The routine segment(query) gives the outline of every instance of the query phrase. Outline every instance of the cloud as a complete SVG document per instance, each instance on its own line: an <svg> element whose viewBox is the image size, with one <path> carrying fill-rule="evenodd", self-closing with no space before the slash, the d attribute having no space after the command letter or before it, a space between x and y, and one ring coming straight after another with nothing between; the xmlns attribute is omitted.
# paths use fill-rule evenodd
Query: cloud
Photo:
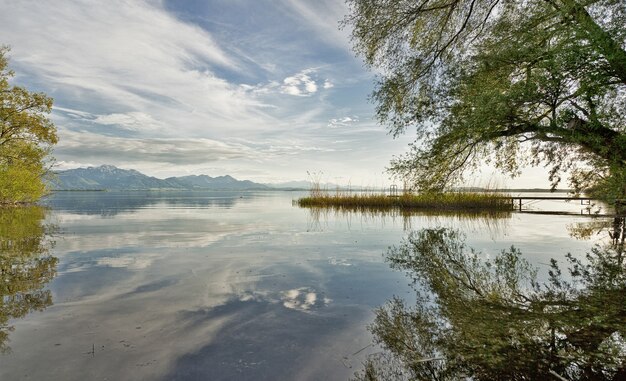
<svg viewBox="0 0 626 381"><path fill-rule="evenodd" d="M147 138L121 138L101 135L85 132L80 133L65 131L64 138L55 149L55 155L61 157L65 160L90 161L112 164L122 164L130 162L148 162L167 163L181 165L197 164L253 156L252 149L240 144L230 144L209 139L169 139Z"/></svg>
<svg viewBox="0 0 626 381"><path fill-rule="evenodd" d="M62 160L54 163L54 169L57 170L64 170L77 168L81 167L85 168L87 167L91 167L96 166L92 163L89 163L73 161L74 160L66 161Z"/></svg>
<svg viewBox="0 0 626 381"><path fill-rule="evenodd" d="M181 21L166 11L158 1L132 1L112 0L94 6L89 1L38 2L26 0L17 2L3 2L0 18L0 33L12 47L11 64L22 77L37 84L45 84L55 98L56 110L74 109L73 117L85 117L84 113L104 116L93 121L97 123L117 124L123 129L130 129L140 134L162 137L190 136L206 136L207 127L215 129L227 125L230 133L271 128L276 123L275 119L263 111L268 105L226 78L239 75L250 63L231 51L222 47L212 35L198 26Z"/></svg>
<svg viewBox="0 0 626 381"><path fill-rule="evenodd" d="M53 54L57 60L48 62L51 72L75 61L75 67L80 67L82 62L95 65L84 69L103 68L108 67L112 70L122 70L127 67L128 60L138 60L137 66L148 64L151 59L158 59L177 66L185 66L191 68L197 65L204 66L207 62L231 69L239 69L239 63L228 55L211 36L199 27L181 22L161 8L156 1L131 1L111 0L96 7L88 1L72 0L62 2L44 3L32 0L26 0L18 2L3 2L3 29L34 30L39 32L20 36L11 36L10 41L21 61L38 64L44 58ZM57 55L52 51L61 43L68 44ZM41 49L26 52L24 46L35 46ZM102 54L94 55L95 48L103 50ZM30 16L18 19L11 16ZM66 54L66 59L58 59Z"/></svg>
<svg viewBox="0 0 626 381"><path fill-rule="evenodd" d="M251 93L257 95L263 95L275 93L280 91L281 85L278 81L271 81L264 84L253 85L245 84L240 85L240 87L244 92Z"/></svg>
<svg viewBox="0 0 626 381"><path fill-rule="evenodd" d="M358 116L346 116L346 117L330 119L328 123L328 127L334 128L350 126L359 121Z"/></svg>
<svg viewBox="0 0 626 381"><path fill-rule="evenodd" d="M301 97L308 97L318 92L319 88L329 89L335 86L328 78L323 82L316 80L315 75L317 70L312 68L304 69L297 73L283 79L282 83L274 80L268 82L255 85L243 84L239 86L241 90L247 93L257 95L265 95L279 93Z"/></svg>
<svg viewBox="0 0 626 381"><path fill-rule="evenodd" d="M261 141L257 140L237 139L232 141L250 148L252 150L258 152L265 157L274 157L278 159L288 156L300 155L309 153L313 154L322 153L329 153L336 152L340 149L330 146L328 141L320 142L324 144L315 145L304 140L286 137L282 139L268 139Z"/></svg>
<svg viewBox="0 0 626 381"><path fill-rule="evenodd" d="M106 125L115 125L130 130L134 131L163 128L163 124L157 121L149 115L143 112L130 112L126 113L115 113L96 116L93 120L94 123Z"/></svg>
<svg viewBox="0 0 626 381"><path fill-rule="evenodd" d="M301 154L305 152L316 152L325 153L334 152L338 149L327 147L320 147L302 144L286 145L270 145L265 151L271 154L277 154L281 156L290 155L296 155Z"/></svg>
<svg viewBox="0 0 626 381"><path fill-rule="evenodd" d="M61 125L68 126L68 122L75 122L83 128L89 124L112 126L125 130L138 132L159 131L168 128L163 122L155 120L152 116L144 112L138 112L134 111L123 113L95 114L83 111L54 106L54 110L56 114L55 117Z"/></svg>
<svg viewBox="0 0 626 381"><path fill-rule="evenodd" d="M315 72L313 69L306 69L292 76L287 77L283 80L283 84L281 88L281 92L285 94L296 96L309 96L317 92L318 86L314 79L309 75Z"/></svg>

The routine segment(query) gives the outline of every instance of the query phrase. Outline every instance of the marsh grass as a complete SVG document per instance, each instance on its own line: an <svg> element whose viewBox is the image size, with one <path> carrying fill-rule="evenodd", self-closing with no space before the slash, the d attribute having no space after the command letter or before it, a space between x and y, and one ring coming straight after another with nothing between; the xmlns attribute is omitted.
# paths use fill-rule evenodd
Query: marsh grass
<svg viewBox="0 0 626 381"><path fill-rule="evenodd" d="M454 211L512 211L512 200L505 195L491 193L457 192L413 194L406 193L393 197L381 193L367 192L363 193L343 192L324 192L317 189L307 197L300 198L296 203L301 207L317 207L353 211L370 211L375 210L380 211L392 209L409 210Z"/></svg>

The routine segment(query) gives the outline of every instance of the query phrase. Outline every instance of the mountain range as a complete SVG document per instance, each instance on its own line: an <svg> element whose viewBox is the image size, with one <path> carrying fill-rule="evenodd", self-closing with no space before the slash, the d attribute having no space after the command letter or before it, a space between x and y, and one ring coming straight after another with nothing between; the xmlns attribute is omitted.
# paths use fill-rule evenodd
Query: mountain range
<svg viewBox="0 0 626 381"><path fill-rule="evenodd" d="M103 165L98 167L79 168L55 172L55 177L50 183L51 188L55 190L143 190L158 189L205 190L266 190L271 188L266 185L257 183L247 180L238 180L228 175L215 177L204 175L194 175L161 179L143 174L135 170L121 169L111 165Z"/></svg>

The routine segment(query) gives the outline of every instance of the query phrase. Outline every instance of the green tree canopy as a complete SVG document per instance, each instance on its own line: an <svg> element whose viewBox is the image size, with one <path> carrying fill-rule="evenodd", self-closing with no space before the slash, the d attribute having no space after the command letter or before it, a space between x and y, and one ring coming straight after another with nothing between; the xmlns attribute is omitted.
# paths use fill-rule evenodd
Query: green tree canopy
<svg viewBox="0 0 626 381"><path fill-rule="evenodd" d="M48 165L46 161L52 147L58 140L55 126L47 117L52 107L52 99L42 93L32 93L22 87L9 85L9 80L14 74L8 67L8 62L7 58L8 48L0 46L0 204L32 202L40 198L45 192L45 186L43 182L43 176L47 173Z"/></svg>
<svg viewBox="0 0 626 381"><path fill-rule="evenodd" d="M389 250L388 259L393 268L405 271L413 281L417 301L414 307L397 298L377 310L375 322L369 327L376 339L387 351L369 359L364 370L356 375L356 380L559 380L623 380L626 376L626 354L624 347L626 336L626 272L623 243L593 248L584 260L567 255L568 269L564 274L553 258L546 282L537 281L537 270L530 265L516 248L505 249L491 261L483 260L484 256L465 245L463 236L455 230L441 229L424 229L409 236L400 247Z"/></svg>
<svg viewBox="0 0 626 381"><path fill-rule="evenodd" d="M396 136L413 127L417 129L417 139L408 152L392 161L390 171L422 189L442 189L463 179L463 174L489 160L505 173L516 175L522 165L547 165L550 169L550 179L555 187L565 172L570 174L570 183L578 190L594 188L608 197L621 197L626 194L626 27L626 1L614 0L348 0L351 12L344 22L353 27L354 49L364 57L367 64L381 73L373 95L379 120Z"/></svg>

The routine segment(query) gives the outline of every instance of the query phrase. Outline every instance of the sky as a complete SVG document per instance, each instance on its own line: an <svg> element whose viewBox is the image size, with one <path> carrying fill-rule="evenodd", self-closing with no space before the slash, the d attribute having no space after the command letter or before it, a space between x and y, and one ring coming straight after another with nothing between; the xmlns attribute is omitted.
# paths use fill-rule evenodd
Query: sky
<svg viewBox="0 0 626 381"><path fill-rule="evenodd" d="M54 97L53 119L58 129L60 140L54 151L58 170L108 164L162 178L190 174L222 175L268 183L310 179L310 173L324 181L345 185L377 187L392 184L385 170L393 156L403 154L414 137L409 133L394 140L375 119L375 107L369 100L376 77L351 50L350 29L339 29L339 23L349 10L342 0L109 0L105 1L69 0L0 0L0 44L11 46L10 66L16 73L13 83ZM544 170L528 170L513 182L487 168L468 185L482 185L485 181L505 186L546 187L547 177Z"/></svg>

